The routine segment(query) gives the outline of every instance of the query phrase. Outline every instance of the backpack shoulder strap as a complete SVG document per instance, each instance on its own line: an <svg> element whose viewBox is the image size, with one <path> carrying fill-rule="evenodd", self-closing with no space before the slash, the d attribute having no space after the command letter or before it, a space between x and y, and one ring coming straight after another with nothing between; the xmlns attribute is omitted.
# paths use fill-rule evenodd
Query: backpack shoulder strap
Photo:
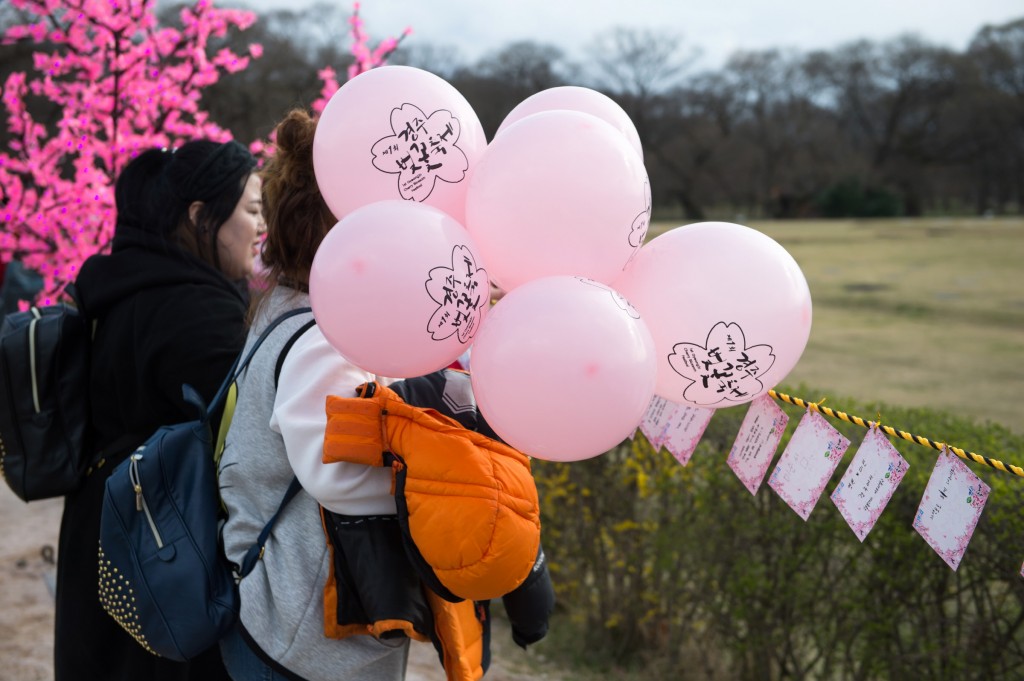
<svg viewBox="0 0 1024 681"><path fill-rule="evenodd" d="M262 558L266 542L274 525L285 507L296 495L302 488L297 477L293 477L291 482L273 516L269 519L255 542L247 551L242 561L238 574L239 579L244 578L253 570L258 560Z"/></svg>
<svg viewBox="0 0 1024 681"><path fill-rule="evenodd" d="M243 361L241 353L230 371L225 383L219 390L217 395L211 402L207 410L207 417L212 414L219 400L223 399L224 406L214 450L214 461L218 466L234 410L237 398L237 379L262 343L279 324L289 318L312 310L308 306L286 312L271 322L261 334ZM287 341L278 358L278 371L284 357L298 336L302 334L311 323L304 326ZM277 372L275 372L275 390L277 383ZM242 367L238 367L240 359Z"/></svg>
<svg viewBox="0 0 1024 681"><path fill-rule="evenodd" d="M290 484L273 516L269 519L261 531L256 541L247 551L239 568L237 575L238 579L244 578L253 570L256 564L261 558L271 531L285 507L297 494L302 488L297 477L293 477ZM296 341L310 328L315 324L315 318L305 323L289 337L279 354L275 369L274 379L275 391L277 386L280 373L285 358ZM310 308L303 308L294 312L310 311Z"/></svg>
<svg viewBox="0 0 1024 681"><path fill-rule="evenodd" d="M311 319L298 329L288 340L283 347L278 357L275 368L274 379L274 385L276 390L285 358L293 345L306 331L316 324L316 319Z"/></svg>
<svg viewBox="0 0 1024 681"><path fill-rule="evenodd" d="M207 408L207 416L215 412L225 398L230 388L234 384L238 377L246 368L258 349L275 328L287 319L302 314L308 313L312 311L310 307L304 307L290 310L280 315L267 325L255 342L247 354L240 353L217 393L210 403Z"/></svg>

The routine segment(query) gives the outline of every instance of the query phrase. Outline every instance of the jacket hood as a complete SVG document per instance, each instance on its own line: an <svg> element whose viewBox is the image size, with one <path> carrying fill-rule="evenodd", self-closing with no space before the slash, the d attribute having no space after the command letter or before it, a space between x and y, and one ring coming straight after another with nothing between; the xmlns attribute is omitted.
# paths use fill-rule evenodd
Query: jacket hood
<svg viewBox="0 0 1024 681"><path fill-rule="evenodd" d="M110 254L92 256L85 261L76 282L79 297L89 316L99 316L121 301L147 289L183 285L200 285L213 286L230 291L244 304L245 300L240 290L217 270L173 244L139 229L118 225Z"/></svg>

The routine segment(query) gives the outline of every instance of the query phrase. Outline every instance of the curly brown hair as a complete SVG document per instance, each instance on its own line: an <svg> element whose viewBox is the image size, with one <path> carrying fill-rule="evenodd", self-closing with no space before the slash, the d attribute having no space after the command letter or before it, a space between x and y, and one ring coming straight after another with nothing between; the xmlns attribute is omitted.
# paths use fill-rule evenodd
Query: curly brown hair
<svg viewBox="0 0 1024 681"><path fill-rule="evenodd" d="M302 290L308 290L309 275L315 253L327 233L337 222L321 195L314 173L313 160L313 142L318 120L303 109L292 109L275 128L275 152L261 172L263 204L267 228L267 236L262 248L261 259L267 270L268 287L255 302L257 306L266 299L278 284L284 284Z"/></svg>

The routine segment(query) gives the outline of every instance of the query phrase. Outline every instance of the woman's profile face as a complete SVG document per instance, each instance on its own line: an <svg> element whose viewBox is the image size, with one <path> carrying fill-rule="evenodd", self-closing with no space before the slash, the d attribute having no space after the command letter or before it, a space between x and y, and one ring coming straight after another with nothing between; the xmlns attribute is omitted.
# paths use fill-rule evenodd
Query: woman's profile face
<svg viewBox="0 0 1024 681"><path fill-rule="evenodd" d="M261 238L266 229L262 211L261 178L255 173L251 173L248 178L241 197L233 212L217 233L218 256L221 270L226 277L233 280L245 278L252 274L254 258L258 254Z"/></svg>

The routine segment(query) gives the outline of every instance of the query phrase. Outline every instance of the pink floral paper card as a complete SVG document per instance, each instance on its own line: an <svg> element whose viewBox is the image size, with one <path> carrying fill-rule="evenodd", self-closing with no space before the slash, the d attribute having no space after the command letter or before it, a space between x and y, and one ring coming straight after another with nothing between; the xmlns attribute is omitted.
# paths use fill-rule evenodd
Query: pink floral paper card
<svg viewBox="0 0 1024 681"><path fill-rule="evenodd" d="M662 446L663 437L667 421L675 407L675 403L659 396L654 396L648 407L640 424L640 429L656 451Z"/></svg>
<svg viewBox="0 0 1024 681"><path fill-rule="evenodd" d="M970 541L990 493L990 487L983 482L955 455L945 449L939 456L931 475L913 522L914 528L951 568L955 571L960 563Z"/></svg>
<svg viewBox="0 0 1024 681"><path fill-rule="evenodd" d="M871 427L858 449L856 455L832 494L831 499L859 540L863 542L884 510L909 467L892 443L878 427Z"/></svg>
<svg viewBox="0 0 1024 681"><path fill-rule="evenodd" d="M789 418L780 406L767 394L756 398L751 402L727 459L727 463L751 494L756 494L766 474L786 428Z"/></svg>
<svg viewBox="0 0 1024 681"><path fill-rule="evenodd" d="M802 518L807 520L849 445L849 440L828 423L818 412L808 410L802 418L774 469L767 484Z"/></svg>
<svg viewBox="0 0 1024 681"><path fill-rule="evenodd" d="M664 431L662 444L677 460L682 465L687 465L696 447L703 435L715 411L714 409L704 408L680 404L675 404Z"/></svg>

